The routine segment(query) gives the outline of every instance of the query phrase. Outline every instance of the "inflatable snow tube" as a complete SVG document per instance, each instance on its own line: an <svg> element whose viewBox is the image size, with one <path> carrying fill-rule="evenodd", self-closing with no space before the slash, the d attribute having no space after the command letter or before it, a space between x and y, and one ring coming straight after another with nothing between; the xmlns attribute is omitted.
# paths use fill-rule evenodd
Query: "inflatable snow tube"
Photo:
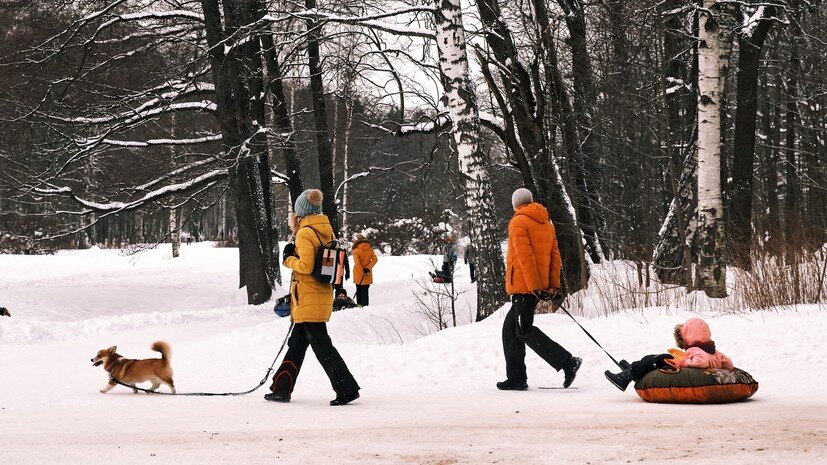
<svg viewBox="0 0 827 465"><path fill-rule="evenodd" d="M758 390L758 384L749 373L736 368L732 371L715 369L684 368L679 370L662 369L649 372L635 384L635 390L642 399L648 402L663 403L706 404L726 403L743 401L751 397Z"/></svg>

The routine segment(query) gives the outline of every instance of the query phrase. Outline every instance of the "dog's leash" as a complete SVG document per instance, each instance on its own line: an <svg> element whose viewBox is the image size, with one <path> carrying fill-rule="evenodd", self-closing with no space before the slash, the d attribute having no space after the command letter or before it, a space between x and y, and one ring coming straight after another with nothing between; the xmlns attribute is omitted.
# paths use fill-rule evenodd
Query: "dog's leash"
<svg viewBox="0 0 827 465"><path fill-rule="evenodd" d="M139 387L125 383L119 380L110 373L110 379L117 384L136 390L152 394L174 396L241 396L252 393L260 388L269 380L270 374L274 371L274 367L279 359L284 348L294 327L294 323L292 321L280 348L268 370L258 385L248 390L240 392L226 392L222 393L206 392L195 392L183 393L161 392Z"/></svg>
<svg viewBox="0 0 827 465"><path fill-rule="evenodd" d="M577 324L590 339L619 367L623 370L625 368L610 354L609 354L607 350L585 329L568 311L563 305L565 299L558 295L558 298L552 299L552 303L556 305Z"/></svg>

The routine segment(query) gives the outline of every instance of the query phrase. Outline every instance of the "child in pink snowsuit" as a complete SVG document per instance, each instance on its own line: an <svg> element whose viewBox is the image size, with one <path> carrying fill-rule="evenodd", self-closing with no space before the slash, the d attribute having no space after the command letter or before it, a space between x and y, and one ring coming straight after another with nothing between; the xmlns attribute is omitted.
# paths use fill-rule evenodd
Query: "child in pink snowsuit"
<svg viewBox="0 0 827 465"><path fill-rule="evenodd" d="M630 382L638 380L651 371L669 366L680 369L686 367L705 369L726 369L731 371L734 367L732 361L724 354L716 350L715 344L711 338L711 332L706 322L699 318L692 318L675 327L674 334L677 346L684 351L670 349L669 354L647 355L640 360L632 363L621 361L624 368L622 372L614 374L607 370L604 374L610 382L624 392Z"/></svg>

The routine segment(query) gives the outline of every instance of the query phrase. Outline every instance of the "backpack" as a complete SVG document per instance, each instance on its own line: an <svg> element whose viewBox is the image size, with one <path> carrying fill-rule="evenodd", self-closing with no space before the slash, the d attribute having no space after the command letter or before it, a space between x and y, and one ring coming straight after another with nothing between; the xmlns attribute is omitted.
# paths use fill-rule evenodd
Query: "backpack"
<svg viewBox="0 0 827 465"><path fill-rule="evenodd" d="M335 238L326 244L323 243L317 231L313 228L309 226L305 226L313 231L319 241L320 246L316 251L316 255L314 263L314 268L311 274L316 281L323 284L332 284L336 286L342 285L344 281L350 278L349 264L347 254L347 249L341 246Z"/></svg>

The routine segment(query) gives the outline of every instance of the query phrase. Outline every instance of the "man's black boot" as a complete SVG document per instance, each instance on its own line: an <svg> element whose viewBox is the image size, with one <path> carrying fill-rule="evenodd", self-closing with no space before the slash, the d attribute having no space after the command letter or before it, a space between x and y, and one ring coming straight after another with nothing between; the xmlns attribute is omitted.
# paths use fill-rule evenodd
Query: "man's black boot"
<svg viewBox="0 0 827 465"><path fill-rule="evenodd" d="M496 385L499 390L524 391L528 389L528 384L524 381L518 382L507 380L501 382L497 382Z"/></svg>
<svg viewBox="0 0 827 465"><path fill-rule="evenodd" d="M570 387L573 382L580 367L582 362L582 359L578 357L571 357L571 358L568 364L564 369L565 378L564 379L563 387L566 388Z"/></svg>

